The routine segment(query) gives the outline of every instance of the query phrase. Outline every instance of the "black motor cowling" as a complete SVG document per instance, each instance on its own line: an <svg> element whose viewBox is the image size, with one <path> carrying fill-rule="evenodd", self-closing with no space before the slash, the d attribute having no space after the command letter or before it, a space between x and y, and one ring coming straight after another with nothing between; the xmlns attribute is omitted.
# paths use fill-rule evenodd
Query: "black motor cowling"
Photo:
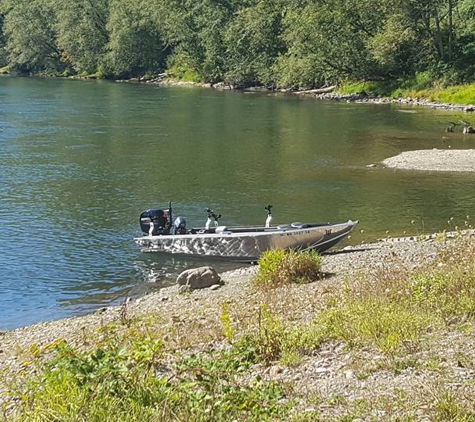
<svg viewBox="0 0 475 422"><path fill-rule="evenodd" d="M171 224L169 217L169 210L154 209L150 209L143 212L140 216L140 220L139 220L141 229L144 235L159 235L170 234L170 230ZM153 221L153 230L150 232L151 224Z"/></svg>

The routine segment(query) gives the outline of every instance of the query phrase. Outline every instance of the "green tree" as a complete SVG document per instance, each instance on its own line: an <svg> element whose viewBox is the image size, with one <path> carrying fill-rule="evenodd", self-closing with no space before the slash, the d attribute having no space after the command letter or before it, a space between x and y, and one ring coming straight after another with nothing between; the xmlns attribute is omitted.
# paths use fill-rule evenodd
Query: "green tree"
<svg viewBox="0 0 475 422"><path fill-rule="evenodd" d="M248 86L262 84L273 86L275 79L273 69L276 59L284 50L284 45L280 37L282 30L282 11L279 1L270 1L258 0L254 5L239 10L227 27L225 33L226 55L226 68L225 79L232 84Z"/></svg>
<svg viewBox="0 0 475 422"><path fill-rule="evenodd" d="M90 74L95 72L99 69L99 65L103 59L105 47L108 40L108 33L106 27L108 19L108 0L79 0L75 1L63 0L58 0L57 7L57 21L56 28L58 45L62 51L62 55L64 60L74 73L85 73Z"/></svg>
<svg viewBox="0 0 475 422"><path fill-rule="evenodd" d="M395 14L388 17L385 22L376 34L368 40L368 49L369 53L374 60L381 76L392 78L409 75L414 71L414 66L419 60L420 50L416 33L404 20L400 15Z"/></svg>
<svg viewBox="0 0 475 422"><path fill-rule="evenodd" d="M177 66L189 69L199 75L201 80L207 82L222 81L226 70L226 48L224 42L224 36L226 28L233 15L237 10L237 4L227 0L172 0L174 18L180 22L173 36L175 44L174 53L169 63L172 68Z"/></svg>
<svg viewBox="0 0 475 422"><path fill-rule="evenodd" d="M422 2L414 0L399 0L397 1L388 1L387 5L390 15L389 20L398 20L399 30L397 34L403 44L409 41L412 46L412 51L416 53L413 57L413 62L411 66L413 72L432 71L435 77L439 77L444 73L448 73L452 70L461 52L457 35L458 28L464 19L459 13L459 0L427 0ZM408 39L407 34L410 34Z"/></svg>
<svg viewBox="0 0 475 422"><path fill-rule="evenodd" d="M104 64L110 76L127 78L127 77L158 73L163 70L166 57L166 52L159 23L153 18L157 17L153 11L153 4L144 0L137 1L129 0L110 0L110 15L107 27L110 34Z"/></svg>
<svg viewBox="0 0 475 422"><path fill-rule="evenodd" d="M0 67L6 66L8 62L7 60L5 48L5 41L3 33L4 20L6 11L4 7L4 2L0 0Z"/></svg>
<svg viewBox="0 0 475 422"><path fill-rule="evenodd" d="M27 72L42 72L57 73L62 71L65 67L62 58L62 53L56 43L56 35L54 29L56 18L55 12L56 8L53 0L9 0L4 2L7 10L4 18L3 29L6 40L5 47L9 64L16 69Z"/></svg>
<svg viewBox="0 0 475 422"><path fill-rule="evenodd" d="M380 21L376 6L371 17L366 17L365 7L369 7L369 2L334 0L328 1L302 2L301 7L292 7L285 13L282 37L286 47L286 53L279 57L275 67L278 81L280 86L302 87L308 88L338 81L349 77L357 79L363 79L371 75L375 63L368 54L367 43Z"/></svg>
<svg viewBox="0 0 475 422"><path fill-rule="evenodd" d="M461 19L456 21L456 50L458 54L456 63L464 77L464 81L473 81L475 74L475 2L472 0L464 0L459 3L458 15Z"/></svg>

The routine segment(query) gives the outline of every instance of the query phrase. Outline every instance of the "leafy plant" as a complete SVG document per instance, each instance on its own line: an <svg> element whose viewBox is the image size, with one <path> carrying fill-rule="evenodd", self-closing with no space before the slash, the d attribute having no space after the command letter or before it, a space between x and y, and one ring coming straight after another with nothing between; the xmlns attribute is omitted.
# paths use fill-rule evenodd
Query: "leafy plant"
<svg viewBox="0 0 475 422"><path fill-rule="evenodd" d="M211 351L185 356L177 356L174 363L166 363L163 359L163 345L159 339L136 335L128 338L127 342L89 351L80 351L63 342L57 343L55 357L46 364L38 364L38 376L31 379L25 391L19 394L21 400L17 413L20 421L60 420L147 421L191 420L198 421L226 421L230 418L260 421L270 420L288 413L289 405L279 403L284 396L282 390L276 383L263 381L258 378L239 383L239 376L247 372L254 361L254 354L247 349L237 347L217 352Z"/></svg>
<svg viewBox="0 0 475 422"><path fill-rule="evenodd" d="M301 251L276 249L267 251L262 254L259 260L259 271L257 275L253 280L253 284L258 287L273 287L293 283L307 283L315 280L321 276L321 258L315 250Z"/></svg>

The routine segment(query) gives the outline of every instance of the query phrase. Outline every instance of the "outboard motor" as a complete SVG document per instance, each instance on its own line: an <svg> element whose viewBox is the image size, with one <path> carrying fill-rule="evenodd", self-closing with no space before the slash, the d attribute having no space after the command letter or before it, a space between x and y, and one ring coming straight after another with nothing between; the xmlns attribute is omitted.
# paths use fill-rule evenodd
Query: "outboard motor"
<svg viewBox="0 0 475 422"><path fill-rule="evenodd" d="M178 216L175 220L174 222L175 234L186 234L187 232L186 225L186 221L184 217Z"/></svg>
<svg viewBox="0 0 475 422"><path fill-rule="evenodd" d="M139 220L141 229L144 235L163 235L170 234L170 230L171 224L169 218L169 210L154 209L150 209L143 212L140 216L140 220Z"/></svg>

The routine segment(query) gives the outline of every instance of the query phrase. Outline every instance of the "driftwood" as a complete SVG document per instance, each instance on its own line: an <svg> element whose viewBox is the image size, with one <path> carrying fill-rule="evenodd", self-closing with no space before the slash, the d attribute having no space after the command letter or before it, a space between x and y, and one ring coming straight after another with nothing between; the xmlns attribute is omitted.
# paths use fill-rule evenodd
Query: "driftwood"
<svg viewBox="0 0 475 422"><path fill-rule="evenodd" d="M294 92L297 94L319 94L331 92L335 89L336 89L336 85L332 86L323 88L309 90L299 91Z"/></svg>

